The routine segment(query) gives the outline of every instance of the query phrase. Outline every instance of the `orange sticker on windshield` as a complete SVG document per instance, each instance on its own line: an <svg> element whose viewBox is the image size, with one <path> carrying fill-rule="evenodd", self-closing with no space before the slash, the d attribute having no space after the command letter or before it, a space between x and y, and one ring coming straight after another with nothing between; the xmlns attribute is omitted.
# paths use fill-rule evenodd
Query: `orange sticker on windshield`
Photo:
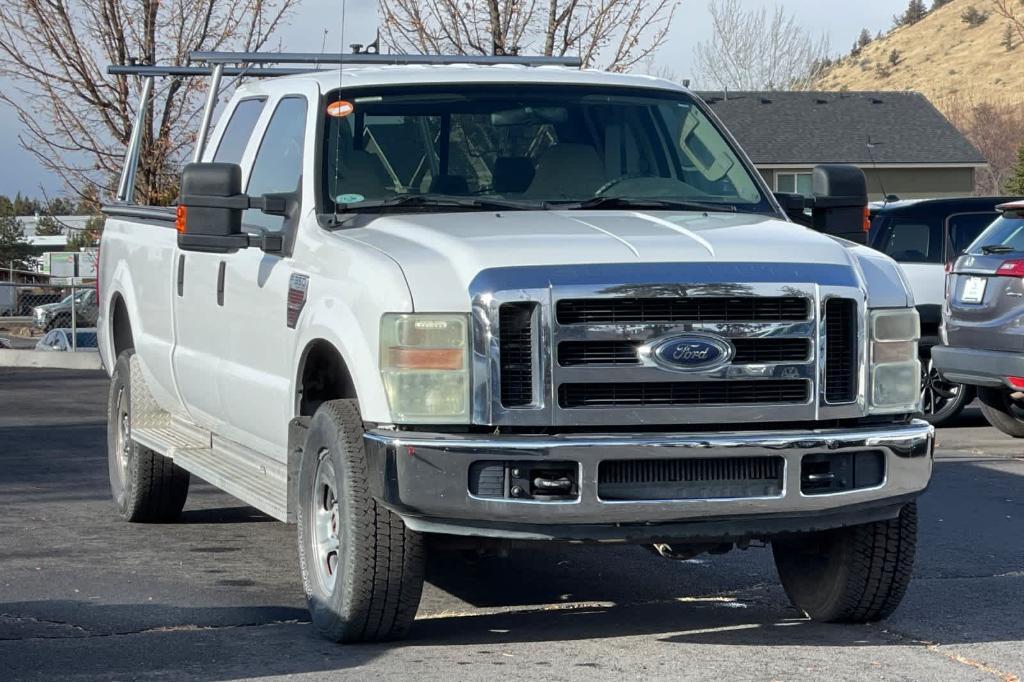
<svg viewBox="0 0 1024 682"><path fill-rule="evenodd" d="M340 118L350 115L354 110L354 106L351 102L345 101L338 101L330 103L327 107L326 112L329 116Z"/></svg>

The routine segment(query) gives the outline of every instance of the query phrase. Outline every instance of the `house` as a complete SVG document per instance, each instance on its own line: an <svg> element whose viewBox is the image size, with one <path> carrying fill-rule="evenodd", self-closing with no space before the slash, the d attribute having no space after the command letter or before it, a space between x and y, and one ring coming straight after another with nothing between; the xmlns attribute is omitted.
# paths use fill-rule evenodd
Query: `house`
<svg viewBox="0 0 1024 682"><path fill-rule="evenodd" d="M914 92L717 92L698 92L736 138L774 191L810 194L811 168L820 163L844 163L859 166L867 177L869 195L875 200L892 194L902 198L915 198L972 195L977 171L986 165L981 154L922 94Z"/></svg>

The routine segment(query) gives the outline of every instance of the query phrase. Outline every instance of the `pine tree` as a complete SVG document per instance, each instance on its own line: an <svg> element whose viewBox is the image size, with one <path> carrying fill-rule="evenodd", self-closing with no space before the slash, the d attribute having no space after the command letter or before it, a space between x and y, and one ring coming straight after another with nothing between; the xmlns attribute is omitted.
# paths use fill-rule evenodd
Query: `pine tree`
<svg viewBox="0 0 1024 682"><path fill-rule="evenodd" d="M22 223L13 216L1 216L0 221L0 268L5 269L24 270L28 269L31 252L30 244L25 236Z"/></svg>
<svg viewBox="0 0 1024 682"><path fill-rule="evenodd" d="M1003 38L1001 43L1007 51L1011 51L1015 48L1014 37L1014 31L1012 25L1008 23L1005 28Z"/></svg>
<svg viewBox="0 0 1024 682"><path fill-rule="evenodd" d="M48 214L43 214L38 217L36 223L35 234L39 236L54 236L63 234L63 228L53 216Z"/></svg>
<svg viewBox="0 0 1024 682"><path fill-rule="evenodd" d="M899 27L913 25L922 19L927 15L928 11L923 0L910 0L906 9L903 13L893 17L895 27Z"/></svg>
<svg viewBox="0 0 1024 682"><path fill-rule="evenodd" d="M953 0L933 0L931 8L931 11L935 11L937 9L950 3Z"/></svg>
<svg viewBox="0 0 1024 682"><path fill-rule="evenodd" d="M1017 161L1011 169L1012 175L1006 182L1004 186L1005 192L1009 195L1024 197L1024 143L1022 143L1017 152Z"/></svg>

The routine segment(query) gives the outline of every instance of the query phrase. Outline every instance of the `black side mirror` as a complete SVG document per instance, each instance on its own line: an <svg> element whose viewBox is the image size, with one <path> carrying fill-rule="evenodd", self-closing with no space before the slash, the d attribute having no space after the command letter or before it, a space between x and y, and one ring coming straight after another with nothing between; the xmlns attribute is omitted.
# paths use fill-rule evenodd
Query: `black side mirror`
<svg viewBox="0 0 1024 682"><path fill-rule="evenodd" d="M193 163L185 166L182 175L177 221L179 249L191 251L225 253L256 245L269 252L282 251L282 235L269 233L253 235L242 232L242 212L250 208L256 208L273 215L290 216L297 211L297 199L291 194L268 194L263 197L253 198L241 193L241 169L237 164L217 163Z"/></svg>
<svg viewBox="0 0 1024 682"><path fill-rule="evenodd" d="M179 248L183 250L222 253L248 247L248 235L243 233L241 227L242 211L248 207L248 197L241 192L241 169L237 164L217 163L192 163L185 166L182 173L177 222Z"/></svg>
<svg viewBox="0 0 1024 682"><path fill-rule="evenodd" d="M774 195L780 206L790 219L797 223L802 224L808 227L812 227L810 216L804 210L814 204L808 198L801 194L797 193L786 193L776 192Z"/></svg>
<svg viewBox="0 0 1024 682"><path fill-rule="evenodd" d="M867 241L867 206L868 202L866 178L863 172L855 166L842 164L828 164L814 167L812 174L812 227L821 232L841 237L862 244Z"/></svg>

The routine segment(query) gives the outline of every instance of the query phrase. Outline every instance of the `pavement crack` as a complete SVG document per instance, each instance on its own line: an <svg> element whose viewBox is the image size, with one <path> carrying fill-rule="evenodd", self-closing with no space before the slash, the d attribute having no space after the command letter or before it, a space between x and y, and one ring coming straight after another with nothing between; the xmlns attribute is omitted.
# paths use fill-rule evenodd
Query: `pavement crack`
<svg viewBox="0 0 1024 682"><path fill-rule="evenodd" d="M25 637L0 637L0 641L30 641L37 640L70 639L82 640L162 633L177 633L227 630L298 624L306 624L310 621L295 619L290 619L251 623L243 623L224 625L210 625L184 624L164 626L159 626L129 630L109 632L92 632L83 627L58 621L50 621L29 617L0 614L0 617L7 617L44 624L62 625L74 628L87 634L79 636L57 635L40 635Z"/></svg>
<svg viewBox="0 0 1024 682"><path fill-rule="evenodd" d="M893 630L882 628L878 628L881 632L901 642L917 645L954 663L972 668L994 677L1002 682L1022 682L1018 674L999 669L982 661L965 656L951 649L945 649L942 643L922 639Z"/></svg>

